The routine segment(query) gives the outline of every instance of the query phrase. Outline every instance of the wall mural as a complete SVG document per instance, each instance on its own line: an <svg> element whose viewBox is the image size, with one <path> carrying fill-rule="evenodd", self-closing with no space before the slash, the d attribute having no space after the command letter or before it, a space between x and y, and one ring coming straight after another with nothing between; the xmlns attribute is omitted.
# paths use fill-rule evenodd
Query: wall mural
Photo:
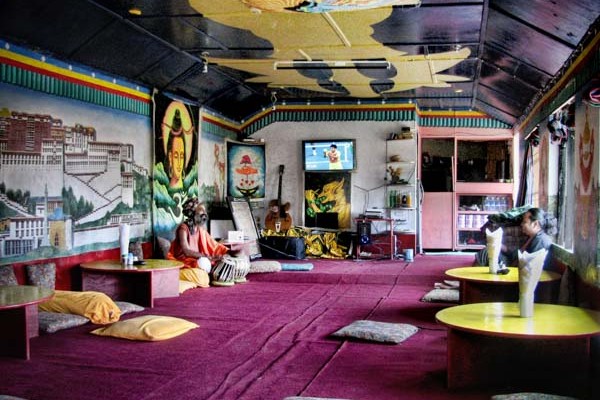
<svg viewBox="0 0 600 400"><path fill-rule="evenodd" d="M217 2L190 0L190 5L205 17L223 25L248 31L272 44L273 50L266 58L245 58L233 59L207 56L208 62L249 73L251 77L245 81L251 83L264 83L273 88L296 88L318 92L324 95L339 95L357 98L373 98L381 96L375 91L373 83L386 81L386 89L382 92L390 94L422 87L449 88L451 82L468 81L465 77L441 73L463 61L472 53L468 46L445 52L426 54L410 54L384 45L376 40L375 29L389 18L394 10L392 5L419 2L361 0L340 2L336 1L256 0L222 0ZM328 60L317 63L318 73L294 68L296 62L313 62L313 60ZM360 68L360 62L368 63L378 59L379 68L366 70ZM362 11L333 13L322 13L326 11L347 11L351 9ZM285 34L281 33L285 26Z"/></svg>
<svg viewBox="0 0 600 400"><path fill-rule="evenodd" d="M198 196L198 164L197 149L199 108L181 102L159 94L154 96L154 122L155 156L153 188L153 209L155 234L172 240L176 226L184 220L180 209L184 202L191 197Z"/></svg>
<svg viewBox="0 0 600 400"><path fill-rule="evenodd" d="M119 224L124 221L131 225L131 238L143 240L150 237L149 207L150 201L149 170L151 154L146 135L151 131L149 118L142 116L37 92L6 84L0 84L0 233L0 256L2 264L75 254L118 246Z"/></svg>
<svg viewBox="0 0 600 400"><path fill-rule="evenodd" d="M200 186L199 195L199 199L207 204L218 203L223 203L225 198L225 158L224 139L221 137L202 132L201 137L202 145L199 156L203 159L202 168L199 168L199 180Z"/></svg>
<svg viewBox="0 0 600 400"><path fill-rule="evenodd" d="M349 229L351 226L351 172L325 172L321 173L313 172L305 172L305 222L307 226L315 226L317 214L330 212L337 213L339 229Z"/></svg>
<svg viewBox="0 0 600 400"><path fill-rule="evenodd" d="M262 200L265 196L265 175L266 167L265 144L249 144L227 140L226 142L227 150L226 172L227 170L227 195L236 198L247 198L250 200Z"/></svg>
<svg viewBox="0 0 600 400"><path fill-rule="evenodd" d="M580 269L580 274L585 281L592 283L600 284L600 275L598 265L598 258L600 254L600 245L598 241L598 172L599 166L598 153L598 126L600 126L600 108L590 106L588 102L582 102L576 111L575 162L575 208L577 221L582 221L574 231L576 236L574 241L578 258L577 263Z"/></svg>

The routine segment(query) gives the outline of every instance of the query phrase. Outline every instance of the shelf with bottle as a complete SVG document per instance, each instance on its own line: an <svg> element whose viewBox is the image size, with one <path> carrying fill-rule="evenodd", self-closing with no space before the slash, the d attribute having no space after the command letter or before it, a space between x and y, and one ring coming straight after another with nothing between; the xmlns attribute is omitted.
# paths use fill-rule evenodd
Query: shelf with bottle
<svg viewBox="0 0 600 400"><path fill-rule="evenodd" d="M485 235L481 228L487 223L489 216L506 211L511 208L512 202L511 195L501 194L457 194L456 226L456 247L475 249L485 246Z"/></svg>
<svg viewBox="0 0 600 400"><path fill-rule="evenodd" d="M413 200L414 195L412 190L399 190L391 189L388 191L388 195L386 208L395 209L414 209Z"/></svg>
<svg viewBox="0 0 600 400"><path fill-rule="evenodd" d="M506 211L510 209L512 203L510 195L458 195L458 205L457 214L493 214Z"/></svg>

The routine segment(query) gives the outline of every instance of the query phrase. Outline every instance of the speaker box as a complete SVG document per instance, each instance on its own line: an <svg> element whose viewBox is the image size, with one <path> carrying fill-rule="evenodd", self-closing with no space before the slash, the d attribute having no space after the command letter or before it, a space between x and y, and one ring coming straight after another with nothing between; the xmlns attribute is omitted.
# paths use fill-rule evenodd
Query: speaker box
<svg viewBox="0 0 600 400"><path fill-rule="evenodd" d="M358 221L357 223L357 227L358 237L359 241L362 245L371 243L371 224L370 222L362 221Z"/></svg>

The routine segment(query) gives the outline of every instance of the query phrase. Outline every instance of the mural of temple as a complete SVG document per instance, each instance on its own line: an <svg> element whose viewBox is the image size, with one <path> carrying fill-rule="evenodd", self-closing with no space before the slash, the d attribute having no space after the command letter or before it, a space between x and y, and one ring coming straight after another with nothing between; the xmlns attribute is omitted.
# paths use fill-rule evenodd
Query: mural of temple
<svg viewBox="0 0 600 400"><path fill-rule="evenodd" d="M22 255L45 245L67 251L75 247L96 243L105 236L105 241L113 241L116 236L113 231L121 221L128 221L140 226L133 231L142 237L147 222L145 213L113 216L102 227L76 229L80 225L92 223L104 217L121 203L129 207L134 206L135 173L148 177L148 170L134 163L134 145L98 140L96 129L78 124L71 126L64 125L61 119L46 115L12 111L3 108L0 112L0 181L4 188L12 188L25 195L22 201L30 204L29 208L17 201L10 200L5 193L0 193L0 199L8 213L0 221L0 256L5 257ZM92 205L92 209L84 215L75 217L64 212L63 191L70 187L76 198L84 199Z"/></svg>

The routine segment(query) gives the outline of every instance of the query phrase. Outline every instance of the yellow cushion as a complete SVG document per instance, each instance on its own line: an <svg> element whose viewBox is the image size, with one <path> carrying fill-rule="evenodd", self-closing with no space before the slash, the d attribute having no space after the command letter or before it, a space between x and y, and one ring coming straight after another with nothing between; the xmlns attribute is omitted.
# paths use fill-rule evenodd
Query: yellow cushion
<svg viewBox="0 0 600 400"><path fill-rule="evenodd" d="M196 283L184 280L180 280L179 283L179 294L181 294L190 289L198 287Z"/></svg>
<svg viewBox="0 0 600 400"><path fill-rule="evenodd" d="M146 315L117 322L107 326L99 328L90 333L102 336L109 336L133 340L158 341L172 338L180 335L200 326L183 319L166 316Z"/></svg>
<svg viewBox="0 0 600 400"><path fill-rule="evenodd" d="M183 268L179 270L180 272L180 280L188 281L195 283L197 287L209 287L209 280L210 282L209 276L207 272L199 268Z"/></svg>
<svg viewBox="0 0 600 400"><path fill-rule="evenodd" d="M104 293L92 291L87 291L81 292L56 290L53 298L43 303L39 304L39 309L43 311L74 314L83 316L89 319L93 324L106 324L118 321L121 315L121 311L111 298Z"/></svg>

